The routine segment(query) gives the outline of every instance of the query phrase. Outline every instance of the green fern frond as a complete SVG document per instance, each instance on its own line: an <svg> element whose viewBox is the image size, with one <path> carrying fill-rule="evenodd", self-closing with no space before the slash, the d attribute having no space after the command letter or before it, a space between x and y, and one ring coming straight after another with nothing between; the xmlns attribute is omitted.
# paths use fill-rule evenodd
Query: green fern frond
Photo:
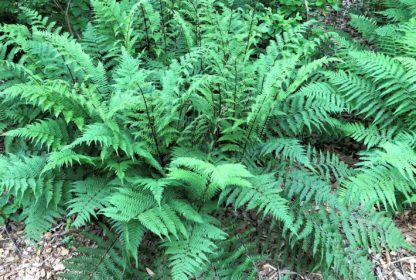
<svg viewBox="0 0 416 280"><path fill-rule="evenodd" d="M75 215L75 218L72 224L74 227L78 228L90 221L91 221L91 217L97 218L96 213L98 212L106 206L106 198L111 195L112 189L109 185L108 180L94 177L90 177L82 181L78 181L73 183L71 190L74 196L71 200L67 202L69 211L67 216Z"/></svg>
<svg viewBox="0 0 416 280"><path fill-rule="evenodd" d="M264 143L261 152L263 155L272 153L278 158L282 160L289 160L294 162L298 162L306 166L311 166L308 158L306 155L306 151L304 147L298 139L292 138L274 138Z"/></svg>
<svg viewBox="0 0 416 280"><path fill-rule="evenodd" d="M267 260L267 256L257 253L257 246L256 242L252 240L252 236L256 233L254 228L247 229L243 232L239 232L237 226L230 226L228 233L229 237L226 239L220 242L216 255L210 258L211 264L208 271L203 276L209 278L228 279L232 280L243 279L255 279L259 273L257 266L258 264ZM229 223L236 223L238 222L233 220Z"/></svg>
<svg viewBox="0 0 416 280"><path fill-rule="evenodd" d="M48 231L58 218L60 218L63 216L64 212L62 208L57 208L51 205L47 206L48 205L44 197L33 204L26 206L22 214L25 219L25 236L30 240L37 241L41 239L43 234Z"/></svg>
<svg viewBox="0 0 416 280"><path fill-rule="evenodd" d="M48 120L44 120L34 124L27 125L27 126L11 130L10 130L4 134L11 137L20 137L31 140L36 144L38 144L41 146L45 145L48 149L55 150L60 148L69 142L70 138L67 127L66 123L61 119L54 120L50 119Z"/></svg>
<svg viewBox="0 0 416 280"><path fill-rule="evenodd" d="M183 207L184 203L179 200L171 198L164 201L159 205L157 201L153 198L153 194L147 190L138 191L125 188L119 188L108 200L111 206L104 208L101 212L106 216L120 222L129 222L134 220L140 222L145 229L150 231L162 238L163 237L170 238L170 234L178 238L179 233L184 236L189 236L186 230L181 216L193 220L198 216L191 206Z"/></svg>
<svg viewBox="0 0 416 280"><path fill-rule="evenodd" d="M309 144L307 150L307 155L313 167L312 170L315 170L317 174L324 178L328 180L335 178L338 182L345 178L353 175L355 171L351 168L335 153L325 152L318 150L314 148Z"/></svg>
<svg viewBox="0 0 416 280"><path fill-rule="evenodd" d="M364 37L371 41L373 39L372 36L374 36L377 26L376 20L363 16L351 14L351 20L349 23L352 27L359 31Z"/></svg>
<svg viewBox="0 0 416 280"><path fill-rule="evenodd" d="M377 203L381 202L385 207L397 208L396 192L400 193L409 199L416 187L415 180L415 155L415 151L408 146L402 143L396 143L386 142L379 147L383 148L367 152L361 154L363 161L359 164L363 170L345 182L345 189L342 196L349 201L355 203L361 201L364 203Z"/></svg>
<svg viewBox="0 0 416 280"><path fill-rule="evenodd" d="M48 172L55 169L60 169L64 167L72 167L75 163L82 164L86 164L94 166L94 160L92 157L83 155L82 154L78 154L72 150L68 149L64 149L59 151L53 152L48 155L47 162L42 171L42 173Z"/></svg>
<svg viewBox="0 0 416 280"><path fill-rule="evenodd" d="M4 158L3 165L3 170L0 183L2 190L7 190L14 194L17 197L22 197L26 192L30 190L34 193L35 197L41 197L43 186L47 181L52 179L49 177L40 177L42 169L45 165L45 157L26 157L22 158L17 156L12 156L9 158Z"/></svg>
<svg viewBox="0 0 416 280"><path fill-rule="evenodd" d="M132 158L136 150L134 145L132 144L133 142L127 133L123 133L123 131L119 131L118 127L114 128L107 124L103 123L96 123L89 125L83 130L82 135L69 145L69 147L75 147L80 145L85 144L89 146L93 143L101 146L104 148L110 148L117 153L119 149L124 152L128 156Z"/></svg>
<svg viewBox="0 0 416 280"><path fill-rule="evenodd" d="M362 123L349 123L342 126L342 128L348 136L352 137L355 141L360 142L367 146L369 150L370 149L384 143L393 141L395 137L396 132L397 128L392 127L391 129L382 129L372 125L366 128Z"/></svg>
<svg viewBox="0 0 416 280"><path fill-rule="evenodd" d="M167 248L165 253L169 259L172 279L179 280L188 279L202 272L209 262L209 258L211 254L214 254L218 247L215 243L226 238L226 233L217 227L217 221L211 217L203 217L203 223L194 225L188 225L189 238L184 239L172 240L163 243L163 246Z"/></svg>
<svg viewBox="0 0 416 280"><path fill-rule="evenodd" d="M78 250L79 254L65 261L65 266L71 271L60 274L60 276L68 280L77 279L92 279L96 280L100 279L109 280L118 279L116 280L129 279L134 277L138 277L137 272L130 270L127 271L125 266L122 246L118 236L111 232L108 228L104 227L104 236L102 237L86 233L85 236L95 243L95 247L79 247Z"/></svg>
<svg viewBox="0 0 416 280"><path fill-rule="evenodd" d="M248 188L228 188L223 192L221 194L219 201L223 202L227 205L233 204L237 209L245 206L247 210L251 210L256 209L258 214L262 213L263 220L268 215L279 221L283 222L284 226L288 228L293 228L293 218L289 212L288 201L279 194L282 190L282 181L275 178L273 174L269 174L267 175L258 176L253 179L253 186Z"/></svg>
<svg viewBox="0 0 416 280"><path fill-rule="evenodd" d="M132 221L121 223L116 222L114 226L115 231L117 232L120 237L120 241L128 257L132 257L135 260L137 268L139 262L138 257L138 249L141 242L144 236L145 232L145 228L137 220L132 220Z"/></svg>
<svg viewBox="0 0 416 280"><path fill-rule="evenodd" d="M228 186L234 186L242 188L248 187L252 184L246 179L252 177L251 173L241 164L230 164L228 163L215 165L205 161L193 158L189 158L181 157L172 161L169 174L170 179L186 183L187 186L185 188L190 195L201 201L206 201L210 199L219 191L224 189Z"/></svg>

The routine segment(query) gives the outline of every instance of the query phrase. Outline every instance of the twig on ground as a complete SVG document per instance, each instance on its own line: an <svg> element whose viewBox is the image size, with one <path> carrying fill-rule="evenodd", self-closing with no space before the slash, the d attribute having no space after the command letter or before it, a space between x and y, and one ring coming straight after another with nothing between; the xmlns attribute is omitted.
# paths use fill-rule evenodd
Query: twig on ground
<svg viewBox="0 0 416 280"><path fill-rule="evenodd" d="M416 256L411 256L409 257L404 257L395 261L391 262L389 262L385 265L387 266L397 263L412 259L416 259Z"/></svg>
<svg viewBox="0 0 416 280"><path fill-rule="evenodd" d="M8 224L6 223L3 228L4 232L6 232L6 233L8 237L12 242L17 250L18 253L21 258L22 254L22 253L19 247L16 242L12 237L7 229Z"/></svg>

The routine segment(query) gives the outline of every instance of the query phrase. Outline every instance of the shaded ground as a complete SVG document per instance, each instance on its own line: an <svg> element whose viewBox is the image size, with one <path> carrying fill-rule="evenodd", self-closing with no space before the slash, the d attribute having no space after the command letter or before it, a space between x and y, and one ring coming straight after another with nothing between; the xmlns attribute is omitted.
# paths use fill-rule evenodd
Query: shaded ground
<svg viewBox="0 0 416 280"><path fill-rule="evenodd" d="M416 251L412 252L403 250L399 252L386 252L381 255L374 255L374 261L376 264L376 273L379 279L385 280L390 279L397 279L401 280L410 279L416 279ZM405 236L407 242L416 250L416 209L406 211L396 219L396 223Z"/></svg>
<svg viewBox="0 0 416 280"><path fill-rule="evenodd" d="M46 233L41 241L37 244L31 244L24 240L23 231L23 225L12 223L6 227L4 226L0 228L0 280L23 280L58 279L58 273L64 271L63 260L70 257L76 249L71 246L73 239L79 238L78 234L70 232L65 232L64 224L60 224L54 227L50 232Z"/></svg>

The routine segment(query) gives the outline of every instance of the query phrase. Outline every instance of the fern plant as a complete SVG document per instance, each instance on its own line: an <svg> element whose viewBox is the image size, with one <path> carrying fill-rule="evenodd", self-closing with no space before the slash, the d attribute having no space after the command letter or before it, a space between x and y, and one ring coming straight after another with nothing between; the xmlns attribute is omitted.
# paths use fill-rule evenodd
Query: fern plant
<svg viewBox="0 0 416 280"><path fill-rule="evenodd" d="M37 11L49 16L52 20L57 22L66 30L76 37L81 33L88 21L89 11L89 0L73 0L69 1L57 0L52 1L42 0L0 0L0 16L1 22L8 23L13 23L25 21L28 18L21 17L20 10L23 7L29 8Z"/></svg>
<svg viewBox="0 0 416 280"><path fill-rule="evenodd" d="M403 193L409 194L414 178L414 161L411 154L400 160L380 150L365 154L360 168L351 168L335 154L319 149L319 137L340 135L340 115L347 111L363 114L336 83L339 74L330 72L330 66L344 63L343 57L322 57L321 49L335 34L311 35L309 31L315 22L303 23L267 41L267 48L262 48L261 14L252 9L235 9L220 1L210 0L176 1L138 1L92 0L93 17L80 38L76 38L30 9L21 10L32 26L4 24L0 27L1 80L0 97L7 111L1 119L6 139L6 155L0 158L0 191L8 193L23 210L27 236L36 240L57 219L66 217L72 227L80 228L92 222L103 225L101 237L90 236L96 246L82 250L66 264L70 271L62 276L72 279L146 279L146 269L155 270L157 279L254 279L259 260L276 259L283 253L282 264L298 270L319 270L328 278L374 278L368 250L397 249L406 245L401 235L386 212L374 210L374 199L355 199L352 185L365 183L363 174L374 167L387 169L401 178ZM399 143L384 144L385 150L392 149L398 154L409 152ZM396 118L403 118L411 104L403 103ZM407 119L401 123L405 128L412 128L412 121ZM362 66L369 77L373 68L369 64ZM411 138L405 129L400 139ZM385 201L395 205L389 196Z"/></svg>
<svg viewBox="0 0 416 280"><path fill-rule="evenodd" d="M328 80L339 92L348 104L348 109L358 117L356 122L350 123L344 122L341 126L345 134L356 141L364 144L368 148L360 156L362 161L358 165L360 172L344 183L345 190L343 195L350 201L372 203L385 208L395 210L407 204L412 202L416 188L414 179L415 169L415 131L416 127L415 108L415 93L414 82L416 70L414 62L416 58L411 40L415 35L415 5L410 1L383 1L385 9L379 13L382 18L378 20L361 16L352 15L351 25L356 28L367 42L372 45L373 50L368 50L363 46L351 44L343 39L338 39L339 54L343 61L337 72L327 73Z"/></svg>

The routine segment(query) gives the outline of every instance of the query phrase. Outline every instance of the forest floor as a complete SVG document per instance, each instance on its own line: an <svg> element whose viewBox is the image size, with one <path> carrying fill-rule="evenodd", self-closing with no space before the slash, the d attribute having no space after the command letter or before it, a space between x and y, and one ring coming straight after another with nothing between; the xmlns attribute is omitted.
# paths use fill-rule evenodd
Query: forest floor
<svg viewBox="0 0 416 280"><path fill-rule="evenodd" d="M0 228L0 280L26 280L59 279L58 274L64 271L63 261L74 254L75 248L72 244L76 241L82 241L81 237L77 232L70 230L66 232L64 223L56 225L51 231L46 233L40 241L36 244L32 244L24 239L23 223L10 223Z"/></svg>
<svg viewBox="0 0 416 280"><path fill-rule="evenodd" d="M25 241L23 231L23 224L19 223L10 223L6 226L0 227L0 280L28 280L59 279L59 273L64 271L63 261L71 257L76 251L74 244L86 242L78 232L71 229L67 231L64 223L58 224L49 232L44 235L41 241L36 244L31 244ZM398 252L386 251L380 254L372 254L372 258L375 265L375 274L379 280L388 280L392 279L405 280L416 279L416 253L407 250L403 250ZM284 276L289 275L291 279L299 279L308 280L323 279L319 273L309 274L299 274L284 268L279 268L278 265L266 263L260 267L259 279L264 280L277 280ZM414 248L416 248L416 209L408 210L395 219L397 225L403 233L408 243Z"/></svg>

